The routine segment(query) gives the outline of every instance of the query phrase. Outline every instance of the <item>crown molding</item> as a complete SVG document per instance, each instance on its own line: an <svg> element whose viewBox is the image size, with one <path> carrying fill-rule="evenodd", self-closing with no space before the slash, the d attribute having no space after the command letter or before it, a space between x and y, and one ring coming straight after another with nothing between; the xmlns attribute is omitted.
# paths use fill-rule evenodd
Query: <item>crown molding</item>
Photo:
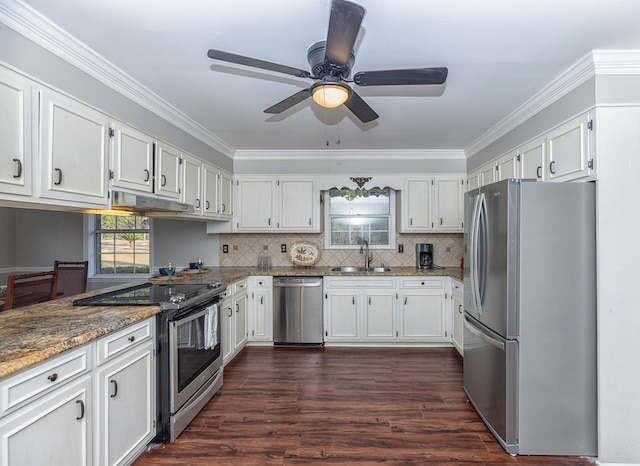
<svg viewBox="0 0 640 466"><path fill-rule="evenodd" d="M531 117L596 75L625 75L640 74L640 50L593 50L575 63L544 88L507 116L481 137L465 148L464 152L469 157L486 147L523 123Z"/></svg>
<svg viewBox="0 0 640 466"><path fill-rule="evenodd" d="M27 5L18 0L3 0L0 4L0 21L28 39L94 78L199 140L217 150L228 157L233 158L235 149L215 135L200 125L156 94L152 92L113 64Z"/></svg>
<svg viewBox="0 0 640 466"><path fill-rule="evenodd" d="M308 161L317 160L321 161L332 160L388 160L392 157L394 161L409 160L464 160L465 156L464 151L455 149L457 150L283 150L266 150L262 151L256 150L238 150L235 155L234 160L252 161L258 160L262 161L273 160L301 160Z"/></svg>

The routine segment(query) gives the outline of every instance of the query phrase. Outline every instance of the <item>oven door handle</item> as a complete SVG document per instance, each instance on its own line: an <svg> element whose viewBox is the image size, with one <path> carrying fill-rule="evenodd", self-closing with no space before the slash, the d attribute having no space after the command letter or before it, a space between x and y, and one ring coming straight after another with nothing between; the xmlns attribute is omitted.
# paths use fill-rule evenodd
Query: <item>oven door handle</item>
<svg viewBox="0 0 640 466"><path fill-rule="evenodd" d="M180 311L174 316L171 318L170 322L174 323L178 321L191 320L196 319L203 316L207 313L207 309L211 306L218 303L220 301L208 301L204 303L199 304L194 307Z"/></svg>

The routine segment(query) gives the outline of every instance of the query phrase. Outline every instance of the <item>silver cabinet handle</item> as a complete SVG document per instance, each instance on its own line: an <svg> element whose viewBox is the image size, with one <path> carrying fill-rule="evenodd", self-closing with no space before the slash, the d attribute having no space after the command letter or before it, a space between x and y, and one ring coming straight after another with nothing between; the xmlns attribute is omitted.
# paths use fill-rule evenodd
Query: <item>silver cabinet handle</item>
<svg viewBox="0 0 640 466"><path fill-rule="evenodd" d="M149 181L150 177L150 173L148 169L144 169L145 175L146 175L144 180L145 182Z"/></svg>
<svg viewBox="0 0 640 466"><path fill-rule="evenodd" d="M75 418L77 419L75 420L81 420L84 418L85 412L85 406L83 401L81 400L76 400L76 404L80 404L80 416Z"/></svg>
<svg viewBox="0 0 640 466"><path fill-rule="evenodd" d="M57 181L53 183L55 184L53 185L60 185L62 182L62 170L58 168L56 168L53 170L57 173L58 177Z"/></svg>
<svg viewBox="0 0 640 466"><path fill-rule="evenodd" d="M12 176L14 177L12 178L21 178L22 174L22 163L20 159L13 158L13 161L16 162L17 166L17 174Z"/></svg>
<svg viewBox="0 0 640 466"><path fill-rule="evenodd" d="M114 387L114 391L113 394L110 395L110 398L115 398L118 392L118 386L117 381L113 380L111 380L111 384L112 383Z"/></svg>

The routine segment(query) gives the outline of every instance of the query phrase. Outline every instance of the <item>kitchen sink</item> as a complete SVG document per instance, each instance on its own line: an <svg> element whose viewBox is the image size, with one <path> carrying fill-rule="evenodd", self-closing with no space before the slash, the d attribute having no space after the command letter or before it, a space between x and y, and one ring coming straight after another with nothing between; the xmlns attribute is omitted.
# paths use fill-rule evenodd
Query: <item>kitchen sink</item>
<svg viewBox="0 0 640 466"><path fill-rule="evenodd" d="M388 267L373 267L365 268L367 267L345 266L335 267L330 270L336 272L348 273L365 272L371 272L378 273L389 272L392 270Z"/></svg>

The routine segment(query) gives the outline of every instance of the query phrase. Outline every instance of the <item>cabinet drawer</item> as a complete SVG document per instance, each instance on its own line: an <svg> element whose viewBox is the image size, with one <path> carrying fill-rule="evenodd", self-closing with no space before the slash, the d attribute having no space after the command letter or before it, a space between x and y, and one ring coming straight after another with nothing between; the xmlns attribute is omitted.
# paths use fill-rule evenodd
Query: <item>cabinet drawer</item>
<svg viewBox="0 0 640 466"><path fill-rule="evenodd" d="M463 294L463 283L455 279L452 279L452 293L455 295L462 296Z"/></svg>
<svg viewBox="0 0 640 466"><path fill-rule="evenodd" d="M132 347L149 340L153 338L154 326L155 319L151 318L144 321L127 327L113 334L101 338L97 343L97 365L100 365L126 351Z"/></svg>
<svg viewBox="0 0 640 466"><path fill-rule="evenodd" d="M0 416L45 394L68 381L90 371L91 367L91 345L86 345L80 348L65 352L19 374L10 377L0 383Z"/></svg>
<svg viewBox="0 0 640 466"><path fill-rule="evenodd" d="M407 278L401 279L401 288L412 288L414 289L419 288L423 289L440 288L445 288L445 278L436 277L432 277L424 278L416 277L414 278Z"/></svg>
<svg viewBox="0 0 640 466"><path fill-rule="evenodd" d="M232 292L234 295L243 291L243 290L246 291L247 285L247 280L245 279L237 282L235 282L231 285L232 289Z"/></svg>
<svg viewBox="0 0 640 466"><path fill-rule="evenodd" d="M270 289L272 286L272 282L271 277L254 277L253 280L252 286L256 289Z"/></svg>

